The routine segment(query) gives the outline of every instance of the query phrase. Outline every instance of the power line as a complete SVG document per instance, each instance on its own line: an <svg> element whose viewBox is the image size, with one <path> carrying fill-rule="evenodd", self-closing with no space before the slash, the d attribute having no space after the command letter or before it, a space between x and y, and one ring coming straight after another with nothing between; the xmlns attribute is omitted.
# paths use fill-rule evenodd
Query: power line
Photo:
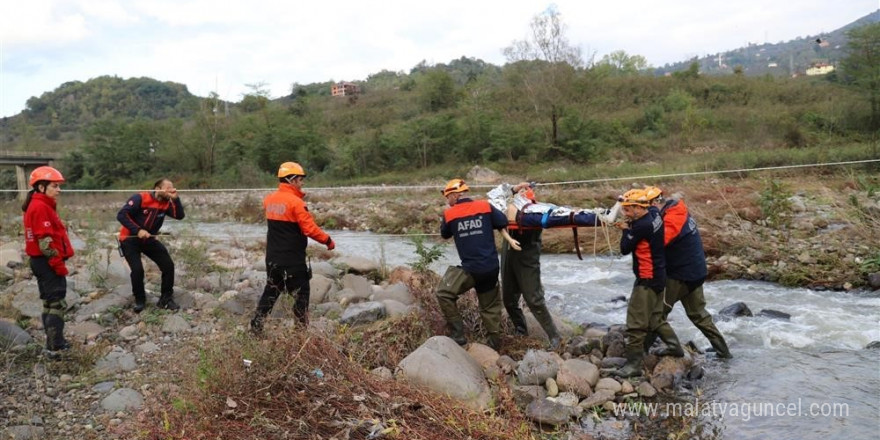
<svg viewBox="0 0 880 440"><path fill-rule="evenodd" d="M724 170L672 173L636 176L599 178L593 179L551 182L538 183L537 186L552 186L577 185L628 180L639 180L694 176L727 174L779 170L867 164L880 162L880 159L866 159L862 160L806 164L787 165ZM384 185L377 185L339 186L331 187L307 187L306 191L310 192L323 191L390 191L413 190L438 190L441 185ZM178 189L178 192L185 193L240 192L267 192L274 191L274 188L233 188L211 189ZM93 193L112 193L119 192L134 193L146 190L140 189L105 189L101 190L87 189L64 189L63 192ZM473 188L492 188L496 186L491 184L468 184ZM2 189L0 192L24 192L23 190L11 189Z"/></svg>

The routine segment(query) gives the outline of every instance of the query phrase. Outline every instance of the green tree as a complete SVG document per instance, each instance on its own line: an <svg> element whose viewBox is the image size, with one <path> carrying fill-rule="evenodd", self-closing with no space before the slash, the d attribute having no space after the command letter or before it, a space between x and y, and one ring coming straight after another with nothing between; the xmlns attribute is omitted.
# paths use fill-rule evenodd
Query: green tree
<svg viewBox="0 0 880 440"><path fill-rule="evenodd" d="M870 129L875 130L880 129L880 23L875 23L850 30L847 34L849 38L847 45L848 56L842 60L842 66L848 82L860 89L870 102L871 110Z"/></svg>
<svg viewBox="0 0 880 440"><path fill-rule="evenodd" d="M628 76L637 75L642 71L650 67L647 61L642 55L628 55L624 50L618 50L604 56L592 69L614 76Z"/></svg>
<svg viewBox="0 0 880 440"><path fill-rule="evenodd" d="M422 76L418 82L417 90L420 95L420 99L422 106L426 111L435 112L444 109L453 107L456 103L457 99L454 81L448 72L438 69L430 69Z"/></svg>
<svg viewBox="0 0 880 440"><path fill-rule="evenodd" d="M558 125L559 119L564 116L564 110L570 104L576 72L584 64L580 48L570 44L565 35L566 28L559 12L552 6L534 17L530 25L531 35L528 39L515 41L512 45L504 49L504 54L508 61L513 64L512 68L520 70L522 74L513 76L518 79L518 85L529 99L535 113L549 120L550 124L549 135L550 144L555 147L559 146Z"/></svg>

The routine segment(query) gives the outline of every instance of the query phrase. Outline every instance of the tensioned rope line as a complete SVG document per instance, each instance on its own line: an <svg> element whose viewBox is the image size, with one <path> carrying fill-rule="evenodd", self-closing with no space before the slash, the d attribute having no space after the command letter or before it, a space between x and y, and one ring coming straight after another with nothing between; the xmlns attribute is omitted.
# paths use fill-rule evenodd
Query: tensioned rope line
<svg viewBox="0 0 880 440"><path fill-rule="evenodd" d="M817 163L734 169L730 170L702 171L635 176L602 178L581 180L537 183L538 186L578 185L583 184L629 180L652 179L706 175L726 174L750 172L820 167L825 167L874 163L880 162L880 159L867 159L863 160ZM378 190L433 190L438 189L440 185L360 185L358 186L317 187L307 187L306 191L355 191ZM225 188L223 189L178 189L180 193L219 192L240 192L271 191L276 188ZM106 189L102 190L86 189L63 189L64 192L100 193L123 192L129 193L143 191L136 189ZM468 185L473 188L491 188L496 185L482 184ZM11 189L0 189L0 192L21 192L25 190Z"/></svg>

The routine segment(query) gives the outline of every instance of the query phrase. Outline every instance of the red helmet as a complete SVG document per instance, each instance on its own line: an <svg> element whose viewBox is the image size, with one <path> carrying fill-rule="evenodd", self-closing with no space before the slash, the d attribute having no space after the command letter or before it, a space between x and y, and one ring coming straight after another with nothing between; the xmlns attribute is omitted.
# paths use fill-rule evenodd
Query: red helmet
<svg viewBox="0 0 880 440"><path fill-rule="evenodd" d="M54 182L61 183L66 181L60 171L50 166L41 166L32 171L29 180L29 186L34 187L37 182L42 181Z"/></svg>

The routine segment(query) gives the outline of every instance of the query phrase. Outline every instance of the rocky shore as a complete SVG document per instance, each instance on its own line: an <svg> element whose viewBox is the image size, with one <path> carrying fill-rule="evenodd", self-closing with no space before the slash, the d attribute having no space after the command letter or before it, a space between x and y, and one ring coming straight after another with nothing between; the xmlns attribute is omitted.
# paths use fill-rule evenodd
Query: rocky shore
<svg viewBox="0 0 880 440"><path fill-rule="evenodd" d="M155 407L180 391L180 384L168 373L195 359L194 346L245 332L246 323L265 282L262 241L202 238L178 242L172 252L178 262L176 301L183 307L179 313L168 313L151 306L141 315L130 310L132 300L125 263L100 234L92 232L96 213L112 212L117 202L108 200L63 208L79 248L71 266L67 334L76 346L64 361L51 361L42 354L41 308L35 283L24 263L13 209L0 220L0 292L0 334L3 381L0 389L0 439L54 438L115 439L139 438L137 428L155 422ZM622 403L673 396L689 396L690 382L700 380L705 355L693 350L683 359L650 357L644 379L618 381L607 373L621 363L623 334L618 324L559 323L567 335L563 351L544 351L542 335L536 334L530 346L514 343L500 354L481 344L477 328L466 350L441 335L429 338L396 364L377 368L372 373L386 380L405 380L456 398L475 411L486 410L504 384L538 432L574 423L591 424L593 433L614 432L606 438L628 438L626 434L645 429L644 417L615 415ZM773 185L756 180L671 183L668 188L683 195L702 231L712 279L755 279L820 289L850 290L880 288L880 262L877 196L864 186L842 177L817 181L792 178ZM399 268L389 274L372 258L340 257L312 250L327 260L313 265L311 328L317 334L332 336L340 328L362 328L424 310L409 268ZM435 232L443 205L433 190L404 195L371 191L348 192L314 191L309 207L325 228L397 233ZM260 221L258 197L246 194L213 194L188 197L187 212L203 221ZM561 205L585 207L610 206L620 188L545 189L543 199ZM614 249L619 238L611 227L580 233L580 248L586 253L604 253ZM571 252L574 248L570 230L545 233L546 251ZM271 325L287 328L293 323L289 301L280 300ZM158 273L148 264L148 286L158 284ZM571 432L567 438L591 438Z"/></svg>

